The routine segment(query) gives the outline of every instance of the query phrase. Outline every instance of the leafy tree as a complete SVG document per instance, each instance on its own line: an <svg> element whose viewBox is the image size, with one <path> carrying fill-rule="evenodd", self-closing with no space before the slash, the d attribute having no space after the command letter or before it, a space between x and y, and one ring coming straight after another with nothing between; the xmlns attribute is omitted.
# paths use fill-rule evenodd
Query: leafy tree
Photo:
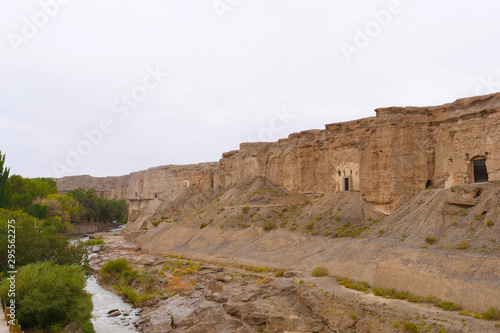
<svg viewBox="0 0 500 333"><path fill-rule="evenodd" d="M58 194L56 183L53 179L47 178L33 178L35 179L24 178L18 175L14 175L9 178L12 185L13 199L13 207L16 209L22 209L27 211L34 200L47 197L49 194Z"/></svg>
<svg viewBox="0 0 500 333"><path fill-rule="evenodd" d="M7 271L8 256L7 248L8 244L8 220L15 220L16 240L16 266L21 266L36 262L45 261L51 261L61 265L74 265L83 266L86 270L90 271L88 264L88 254L86 247L81 243L74 246L70 244L68 239L65 235L54 231L57 229L50 220L38 220L24 212L20 211L11 211L0 208L0 270Z"/></svg>
<svg viewBox="0 0 500 333"><path fill-rule="evenodd" d="M12 191L11 184L9 178L10 168L4 167L5 159L5 154L2 155L0 150L0 208L10 208L12 201Z"/></svg>
<svg viewBox="0 0 500 333"><path fill-rule="evenodd" d="M100 198L93 189L85 190L81 187L66 193L72 197L82 205L82 211L81 218L89 222L99 221L100 222L108 222L117 221L121 222L125 220L128 212L128 206L125 200L117 200L104 198Z"/></svg>
<svg viewBox="0 0 500 333"><path fill-rule="evenodd" d="M91 295L85 291L86 280L82 267L75 265L57 265L51 262L29 264L19 268L16 281L16 315L23 327L36 327L44 329L54 325L62 326L72 321L82 327L90 319L92 308ZM9 281L5 280L0 286L0 294L5 297L9 288Z"/></svg>

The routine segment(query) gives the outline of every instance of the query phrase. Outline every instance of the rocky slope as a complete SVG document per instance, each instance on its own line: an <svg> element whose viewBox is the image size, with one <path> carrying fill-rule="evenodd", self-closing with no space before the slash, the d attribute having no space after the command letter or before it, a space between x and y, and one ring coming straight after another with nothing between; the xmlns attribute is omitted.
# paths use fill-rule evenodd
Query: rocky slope
<svg viewBox="0 0 500 333"><path fill-rule="evenodd" d="M286 271L276 276L276 272L269 272L267 267L245 267L230 265L218 265L208 262L196 262L171 256L154 256L138 251L135 245L124 242L122 236L102 233L106 244L98 257L93 259L92 265L96 270L109 260L125 258L144 275L155 276L158 298L147 301L135 323L139 331L151 333L168 332L322 332L489 332L496 332L500 330L495 323L448 311L444 311L434 306L378 297L371 294L344 288L338 285L335 277L313 277L309 271Z"/></svg>

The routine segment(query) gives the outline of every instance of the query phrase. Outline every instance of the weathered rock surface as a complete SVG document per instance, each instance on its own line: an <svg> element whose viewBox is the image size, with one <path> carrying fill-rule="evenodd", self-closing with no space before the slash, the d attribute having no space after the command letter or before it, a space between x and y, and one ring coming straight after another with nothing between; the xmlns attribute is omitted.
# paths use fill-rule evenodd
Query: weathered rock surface
<svg viewBox="0 0 500 333"><path fill-rule="evenodd" d="M197 265L198 269L189 274L180 275L166 269L165 265L176 265L180 260L142 254L139 258L132 247L108 245L103 255L109 258L127 258L137 270L154 274L157 278L157 288L165 288L165 292L184 287L174 296L163 295L159 301L145 304L136 325L139 331L148 332L267 332L319 332L323 333L340 332L398 332L405 331L404 324L413 321L421 332L436 332L439 326L447 332L495 332L494 323L460 315L456 312L445 311L425 304L418 304L397 300L378 297L338 286L334 277L314 278L309 272L295 271L295 278L275 277L273 273L256 273L230 266L219 267L208 263ZM122 242L123 238L119 236L105 235L104 239L107 243ZM190 265L197 264L190 260Z"/></svg>

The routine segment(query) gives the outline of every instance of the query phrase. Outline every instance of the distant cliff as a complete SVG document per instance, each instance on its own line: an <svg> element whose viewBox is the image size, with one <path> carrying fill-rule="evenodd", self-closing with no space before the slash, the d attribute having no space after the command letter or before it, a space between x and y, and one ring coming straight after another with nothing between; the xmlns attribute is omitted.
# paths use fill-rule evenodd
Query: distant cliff
<svg viewBox="0 0 500 333"><path fill-rule="evenodd" d="M292 193L327 193L347 191L359 191L366 202L379 211L388 214L393 212L426 187L440 188L474 182L474 160L483 160L489 180L500 180L500 93L457 100L453 103L432 107L396 107L376 109L376 117L327 125L325 130L312 130L291 134L288 138L271 143L241 143L240 150L224 153L219 163L206 163L197 165L157 167L119 177L94 178L89 176L68 177L57 179L58 187L62 192L81 186L85 188L95 188L102 196L129 200L152 199L166 199L174 192L189 188L189 193L196 194L211 188L229 189L242 179L259 177L265 179L271 184Z"/></svg>

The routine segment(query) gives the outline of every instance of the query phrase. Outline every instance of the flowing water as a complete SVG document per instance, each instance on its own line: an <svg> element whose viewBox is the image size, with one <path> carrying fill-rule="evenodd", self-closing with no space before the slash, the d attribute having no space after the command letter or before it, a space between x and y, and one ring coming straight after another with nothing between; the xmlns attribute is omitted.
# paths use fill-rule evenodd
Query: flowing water
<svg viewBox="0 0 500 333"><path fill-rule="evenodd" d="M134 308L129 304L123 302L122 298L111 292L102 288L93 277L87 279L86 290L92 295L93 307L92 315L93 313L92 323L96 333L108 333L131 332L137 332L133 323L138 318L138 311L141 309ZM108 311L118 309L121 313L121 315L116 317L108 317Z"/></svg>
<svg viewBox="0 0 500 333"><path fill-rule="evenodd" d="M97 283L96 279L93 276L87 279L86 290L92 295L93 309L92 313L93 317L91 320L96 333L109 333L132 332L138 332L135 328L134 323L139 317L140 308L134 308L129 304L124 302L121 297L103 288ZM115 317L108 317L108 312L115 309L119 310L121 314ZM69 242L73 243L76 241L88 241L90 237L85 237ZM119 232L124 226L120 228L111 230L111 232ZM97 255L91 253L91 257Z"/></svg>

